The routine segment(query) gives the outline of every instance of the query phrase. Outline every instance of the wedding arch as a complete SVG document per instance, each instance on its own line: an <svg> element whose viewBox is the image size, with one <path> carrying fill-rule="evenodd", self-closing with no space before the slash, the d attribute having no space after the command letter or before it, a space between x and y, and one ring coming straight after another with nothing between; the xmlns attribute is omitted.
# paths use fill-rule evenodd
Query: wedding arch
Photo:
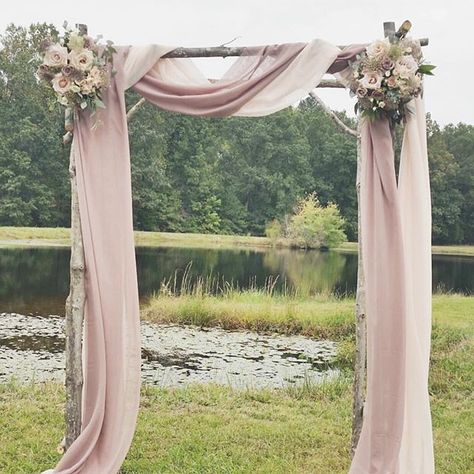
<svg viewBox="0 0 474 474"><path fill-rule="evenodd" d="M359 119L357 130L350 129L320 101L313 91L315 87L348 87L349 63L366 49L366 45L335 46L320 40L311 42L257 47L178 48L162 46L120 47L114 54L114 71L104 97L105 109L100 111L101 126L95 127L89 114L67 109L65 143L72 142L70 169L72 195L71 216L72 239L70 292L66 305L66 419L65 454L53 473L117 473L130 447L138 413L140 378L139 310L134 247L127 121L131 119L146 100L166 110L201 116L262 116L281 110L310 94L345 132L357 137L357 179L359 234L359 261L356 303L356 356L353 394L352 473L434 473L428 381L431 317L431 216L425 116L422 100L419 96L410 101L411 113L407 114L397 183L391 130L388 118ZM208 81L188 58L238 56L237 60L220 81ZM393 22L386 22L383 31L391 44L406 35L412 24L405 22L397 32ZM131 87L144 97L126 113L124 92ZM338 79L324 80L325 73L335 74ZM84 36L87 32L86 25L77 25ZM421 39L419 45L428 45L428 39ZM367 101L366 92L361 91L360 98Z"/></svg>

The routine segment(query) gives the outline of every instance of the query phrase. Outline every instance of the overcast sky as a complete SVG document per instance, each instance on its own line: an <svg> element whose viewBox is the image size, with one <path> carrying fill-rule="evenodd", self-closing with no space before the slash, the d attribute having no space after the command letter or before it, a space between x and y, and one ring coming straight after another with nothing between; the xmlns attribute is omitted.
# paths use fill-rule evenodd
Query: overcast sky
<svg viewBox="0 0 474 474"><path fill-rule="evenodd" d="M71 24L78 22L88 24L90 33L94 36L100 34L118 44L135 44L158 43L180 46L217 46L239 36L233 45L248 45L308 41L314 38L321 38L336 44L366 42L383 36L383 21L395 21L398 26L405 18L413 22L413 37L430 37L430 46L423 49L426 59L437 66L435 77L426 79L425 94L427 109L440 124L463 122L474 124L474 54L471 49L474 12L474 0L241 0L235 1L213 0L82 0L70 2L55 0L15 0L1 2L0 30L4 30L8 23L27 25L33 22L52 22L60 27L65 19ZM332 108L352 110L353 104L345 90L326 91L319 93ZM211 77L219 77L228 66L231 59L212 58L199 61L199 67Z"/></svg>

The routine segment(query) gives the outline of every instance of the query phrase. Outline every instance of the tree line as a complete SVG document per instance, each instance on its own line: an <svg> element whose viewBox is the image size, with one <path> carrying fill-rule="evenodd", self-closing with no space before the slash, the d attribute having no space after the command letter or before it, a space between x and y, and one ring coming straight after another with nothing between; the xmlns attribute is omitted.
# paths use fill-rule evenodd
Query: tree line
<svg viewBox="0 0 474 474"><path fill-rule="evenodd" d="M267 117L212 119L169 113L147 104L135 117L130 125L130 140L135 228L142 230L264 235L266 226L275 219L284 223L302 197L315 192L321 204L336 203L344 220L344 230L350 240L357 239L357 204L355 188L356 162L356 140L340 131L310 97L296 106ZM60 106L51 102L51 93L37 83L34 73L39 62L32 59L45 35L57 33L52 25L36 24L28 27L10 25L0 38L0 225L29 226L68 226L70 217L69 201L68 148L62 146L63 112ZM433 206L433 241L442 244L474 244L474 126L462 123L441 127L428 115L428 143ZM130 107L139 99L135 93L127 92L127 103ZM339 117L352 126L356 124L342 112Z"/></svg>

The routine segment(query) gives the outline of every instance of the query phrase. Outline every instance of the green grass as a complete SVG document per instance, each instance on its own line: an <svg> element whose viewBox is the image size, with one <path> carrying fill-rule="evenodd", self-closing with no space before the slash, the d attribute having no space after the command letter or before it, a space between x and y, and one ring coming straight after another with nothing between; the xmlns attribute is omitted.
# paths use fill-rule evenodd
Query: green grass
<svg viewBox="0 0 474 474"><path fill-rule="evenodd" d="M133 444L122 470L124 474L176 473L190 474L217 473L342 473L347 471L349 457L350 415L350 388L347 381L335 381L320 387L308 386L301 389L279 390L239 391L211 385L174 389L143 388L139 421ZM52 467L59 457L56 453L56 446L62 437L63 423L61 414L64 398L62 387L54 384L42 384L27 386L11 384L0 387L0 406L2 410L2 441L0 445L0 473L5 474L33 473Z"/></svg>
<svg viewBox="0 0 474 474"><path fill-rule="evenodd" d="M334 339L341 339L354 333L354 299L329 296L301 297L297 295L273 295L263 290L238 291L230 290L217 297L197 291L177 296L170 294L160 294L150 299L142 311L142 317L152 322L161 323L195 324L201 326L218 326L228 329L246 329L258 331L275 331L288 334L301 334L312 337L326 337ZM453 329L467 330L473 327L474 319L474 297L438 294L433 296L433 318L435 325L448 326Z"/></svg>
<svg viewBox="0 0 474 474"><path fill-rule="evenodd" d="M272 247L272 241L265 237L208 234L174 233L135 231L135 241L137 246L183 247L208 248L225 248L246 247L255 249ZM0 228L0 247L10 246L69 246L70 232L68 228L1 227ZM465 245L433 246L433 254L440 254L474 256L474 246ZM352 252L357 252L357 243L348 242L340 246L337 250ZM280 238L276 243L276 247L291 247L291 242L287 239Z"/></svg>
<svg viewBox="0 0 474 474"><path fill-rule="evenodd" d="M238 390L210 385L171 389L143 386L141 408L137 430L132 447L122 470L122 474L176 473L189 474L222 473L249 474L346 473L349 465L349 447L351 415L351 372L344 369L340 379L327 382L319 386L309 384L281 390ZM472 388L474 369L474 298L455 295L435 295L431 377L430 382L437 472L445 474L462 474L474 472L473 432L474 420L474 399ZM230 290L221 297L212 297L202 292L180 296L161 295L155 298L143 312L143 318L159 321L187 322L235 328L239 327L331 337L340 340L339 359L345 359L348 365L353 357L352 322L353 300L330 297L306 298L293 295L279 296L263 292L239 292ZM39 472L54 465L59 458L55 448L62 437L64 426L63 420L64 392L59 384L22 385L12 382L0 386L0 473L7 474Z"/></svg>
<svg viewBox="0 0 474 474"><path fill-rule="evenodd" d="M160 295L152 298L142 311L142 318L157 323L193 324L200 326L219 326L225 329L245 329L266 332L278 332L288 334L301 334L312 337L331 338L341 339L353 332L353 300L327 297L302 298L267 294L257 291L230 292L222 296L198 295L188 295L178 296Z"/></svg>

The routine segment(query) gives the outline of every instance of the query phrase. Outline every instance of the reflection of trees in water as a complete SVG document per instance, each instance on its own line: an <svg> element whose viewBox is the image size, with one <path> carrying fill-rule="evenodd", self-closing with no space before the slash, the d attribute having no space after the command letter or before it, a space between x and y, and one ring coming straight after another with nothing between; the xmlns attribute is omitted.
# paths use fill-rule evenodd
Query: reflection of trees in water
<svg viewBox="0 0 474 474"><path fill-rule="evenodd" d="M189 284L195 282L199 278L221 282L228 282L242 288L248 287L250 280L256 278L258 282L265 280L265 270L262 263L262 253L251 251L247 249L230 250L183 248L172 248L146 249L137 249L138 277L141 295L148 295L159 289L161 282L169 281L172 288L175 284L178 290L181 286L182 280L185 276Z"/></svg>
<svg viewBox="0 0 474 474"><path fill-rule="evenodd" d="M232 282L234 286L244 289L252 285L263 289L269 277L278 278L275 290L281 291L286 283L290 289L296 289L302 294L329 293L354 293L357 270L357 255L334 252L301 251L288 249L265 251L255 251L248 249L233 249L137 248L138 277L141 297L146 297L159 290L162 281L177 276L177 288L181 288L181 280L187 266L192 262L188 277L191 283L199 278L211 278L222 286L223 281ZM38 248L34 249L0 249L0 311L28 312L63 314L64 301L68 291L69 275L69 248ZM434 256L433 275L434 289L441 287L445 290L473 294L474 284L474 257Z"/></svg>
<svg viewBox="0 0 474 474"><path fill-rule="evenodd" d="M21 293L29 292L40 294L55 294L59 291L67 292L69 280L68 268L69 262L69 249L4 249L0 250L0 299L12 293Z"/></svg>
<svg viewBox="0 0 474 474"><path fill-rule="evenodd" d="M0 249L0 310L5 311L28 312L40 312L47 307L47 311L62 314L65 298L68 292L69 280L69 248L37 248L35 249Z"/></svg>
<svg viewBox="0 0 474 474"><path fill-rule="evenodd" d="M458 256L436 255L433 258L433 291L453 291L466 294L474 294L474 257L468 257Z"/></svg>
<svg viewBox="0 0 474 474"><path fill-rule="evenodd" d="M332 293L336 290L336 286L342 279L346 263L346 255L336 252L299 251L285 250L279 250L266 253L263 261L265 266L274 274L278 274L285 279L290 290L295 290L304 295L323 293L327 294Z"/></svg>

